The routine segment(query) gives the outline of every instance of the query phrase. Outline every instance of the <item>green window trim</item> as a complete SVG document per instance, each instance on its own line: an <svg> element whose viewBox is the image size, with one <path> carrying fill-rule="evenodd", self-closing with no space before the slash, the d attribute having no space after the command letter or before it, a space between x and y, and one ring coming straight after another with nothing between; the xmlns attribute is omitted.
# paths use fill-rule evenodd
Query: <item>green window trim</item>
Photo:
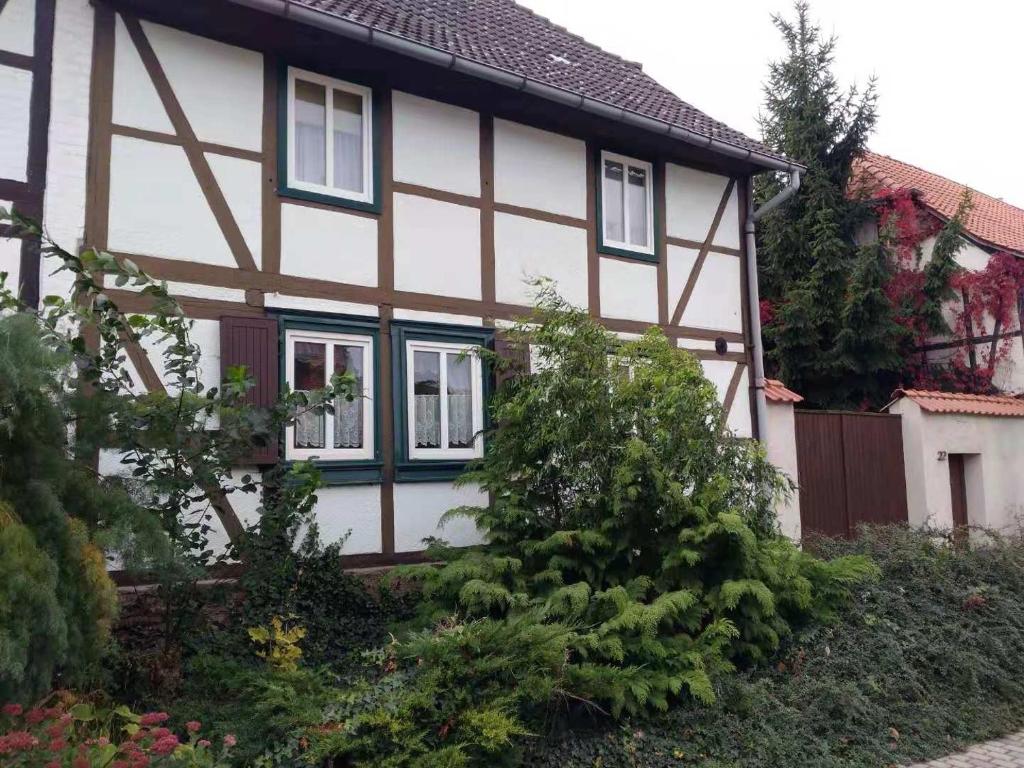
<svg viewBox="0 0 1024 768"><path fill-rule="evenodd" d="M337 315L307 314L291 310L280 312L267 309L277 315L279 334L279 379L282 392L287 385L287 366L286 332L290 330L299 330L367 336L373 340L373 381L371 390L374 394L373 411L373 459L333 459L315 460L326 486L369 484L380 484L383 476L383 447L381 443L381 424L382 410L380 394L380 331L378 319ZM286 468L295 462L284 458L285 436L281 434L282 462Z"/></svg>
<svg viewBox="0 0 1024 768"><path fill-rule="evenodd" d="M615 149L600 146L595 148L592 160L595 168L597 249L598 253L650 263L658 263L664 256L658 236L661 225L661 218L664 214L659 205L657 165L653 159L625 154ZM604 237L603 193L604 179L602 156L606 152L627 157L650 165L651 170L650 181L652 220L652 238L653 254L605 244Z"/></svg>
<svg viewBox="0 0 1024 768"><path fill-rule="evenodd" d="M494 349L494 328L461 326L410 321L393 321L391 326L394 422L395 482L451 481L462 474L471 459L426 459L409 457L408 406L406 398L408 379L406 348L409 341L418 341L457 344ZM490 426L488 404L492 389L492 378L486 362L482 360L483 428L485 432Z"/></svg>
<svg viewBox="0 0 1024 768"><path fill-rule="evenodd" d="M289 102L289 70L295 67L283 62L278 69L277 142L277 191L279 196L378 214L381 212L381 184L380 151L381 144L380 121L382 110L383 89L374 86L356 77L338 77L334 75L322 75L327 77L367 88L371 91L370 103L371 107L370 166L372 181L372 195L369 201L356 200L343 196L301 189L289 186Z"/></svg>

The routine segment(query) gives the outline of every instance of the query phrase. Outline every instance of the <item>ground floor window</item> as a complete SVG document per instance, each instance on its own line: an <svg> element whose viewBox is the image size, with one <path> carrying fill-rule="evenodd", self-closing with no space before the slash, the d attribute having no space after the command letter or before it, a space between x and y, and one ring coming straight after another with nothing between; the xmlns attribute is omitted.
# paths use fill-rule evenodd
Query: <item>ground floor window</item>
<svg viewBox="0 0 1024 768"><path fill-rule="evenodd" d="M481 361L473 348L457 343L444 343L409 340L406 346L407 389L405 394L408 414L409 454L411 458L474 458L482 455L483 404L482 399L483 382Z"/></svg>

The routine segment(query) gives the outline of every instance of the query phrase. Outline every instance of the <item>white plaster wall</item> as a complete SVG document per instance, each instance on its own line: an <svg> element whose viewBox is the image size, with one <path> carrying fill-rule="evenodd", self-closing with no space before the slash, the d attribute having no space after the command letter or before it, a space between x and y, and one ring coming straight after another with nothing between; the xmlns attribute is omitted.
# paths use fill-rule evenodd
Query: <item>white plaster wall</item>
<svg viewBox="0 0 1024 768"><path fill-rule="evenodd" d="M702 242L706 239L722 196L728 181L727 177L669 163L666 166L666 229L669 236ZM713 244L723 247L739 248L738 190L735 186L725 210Z"/></svg>
<svg viewBox="0 0 1024 768"><path fill-rule="evenodd" d="M585 229L550 223L499 212L495 214L495 259L496 297L499 302L526 305L533 304L533 289L527 282L535 277L548 277L556 283L560 294L570 303L581 308L588 305L587 280L587 242Z"/></svg>
<svg viewBox="0 0 1024 768"><path fill-rule="evenodd" d="M741 262L737 257L709 252L681 320L681 324L687 326L738 332L742 332L742 319Z"/></svg>
<svg viewBox="0 0 1024 768"><path fill-rule="evenodd" d="M0 15L0 50L29 56L33 55L35 20L35 6L36 0L8 0Z"/></svg>
<svg viewBox="0 0 1024 768"><path fill-rule="evenodd" d="M740 378L733 403L727 418L727 426L737 437L748 438L753 437L751 408L750 406L748 369L745 365Z"/></svg>
<svg viewBox="0 0 1024 768"><path fill-rule="evenodd" d="M112 103L112 120L117 124L165 133L173 133L173 127L150 77L120 15L116 15L115 26L114 72Z"/></svg>
<svg viewBox="0 0 1024 768"><path fill-rule="evenodd" d="M113 250L234 267L236 263L192 171L183 149L178 146L149 142L122 136L112 138L110 180L109 246Z"/></svg>
<svg viewBox="0 0 1024 768"><path fill-rule="evenodd" d="M350 214L341 209L333 210L285 203L281 208L281 273L339 282L370 286L377 286L377 219Z"/></svg>
<svg viewBox="0 0 1024 768"><path fill-rule="evenodd" d="M193 129L200 140L259 151L262 141L263 83L263 58L261 54L160 25L143 21L143 28Z"/></svg>
<svg viewBox="0 0 1024 768"><path fill-rule="evenodd" d="M495 123L494 171L495 175L495 201L586 219L586 146L584 141L496 118Z"/></svg>
<svg viewBox="0 0 1024 768"><path fill-rule="evenodd" d="M481 299L480 248L480 214L478 209L411 195L395 194L394 199L394 258L395 286L397 290L473 299Z"/></svg>
<svg viewBox="0 0 1024 768"><path fill-rule="evenodd" d="M456 325L477 326L482 326L482 318L480 317L438 312L414 310L399 308L395 308L393 312L394 319L421 322L439 323Z"/></svg>
<svg viewBox="0 0 1024 768"><path fill-rule="evenodd" d="M395 91L393 95L393 170L395 180L473 196L480 196L480 159L479 150L480 128L479 113L467 109Z"/></svg>
<svg viewBox="0 0 1024 768"><path fill-rule="evenodd" d="M952 505L948 460L940 457L940 453L972 454L965 463L968 491L968 518L971 525L1015 531L1024 520L1024 474L1021 470L1021 448L1024 444L1024 418L979 416L926 413L909 398L901 398L889 410L902 415L909 520L912 525L929 524L945 528L952 526Z"/></svg>
<svg viewBox="0 0 1024 768"><path fill-rule="evenodd" d="M56 5L54 44L51 78L52 95L48 147L49 151L44 208L44 224L51 237L64 248L75 249L83 236L85 212L89 114L89 94L92 48L94 9L87 0L61 0ZM71 284L67 272L52 275L53 269L45 262L41 270L41 295L55 294L66 295Z"/></svg>
<svg viewBox="0 0 1024 768"><path fill-rule="evenodd" d="M767 402L767 434L761 438L769 461L792 481L799 486L799 477L797 459L794 407L792 403ZM783 534L796 541L801 539L801 523L798 490L794 489L790 497L779 502L776 507L776 513L780 529Z"/></svg>
<svg viewBox="0 0 1024 768"><path fill-rule="evenodd" d="M379 316L379 309L377 305L338 301L297 296L280 293L265 293L264 298L265 306L278 308L293 309L331 314L342 314L375 317Z"/></svg>
<svg viewBox="0 0 1024 768"><path fill-rule="evenodd" d="M181 297L188 297L240 303L245 303L245 290L214 286L197 283L166 281L168 291L172 296ZM122 289L132 291L142 291L146 286L136 286L130 283Z"/></svg>
<svg viewBox="0 0 1024 768"><path fill-rule="evenodd" d="M207 390L214 387L219 387L221 383L220 332L220 324L218 320L198 319L193 321L193 326L190 332L191 340L200 347L199 371L199 380ZM165 371L163 352L169 342L162 342L157 335L151 335L144 338L141 343L161 381L170 393L177 392L174 376L168 376Z"/></svg>
<svg viewBox="0 0 1024 768"><path fill-rule="evenodd" d="M423 539L429 537L443 538L454 546L466 546L481 543L482 537L472 521L464 518L457 518L447 523L443 528L439 527L440 518L449 510L461 506L485 506L488 502L487 494L474 487L455 487L452 483L433 482L429 483L397 483L394 487L394 506L395 548L396 552L418 551L424 548Z"/></svg>
<svg viewBox="0 0 1024 768"><path fill-rule="evenodd" d="M207 153L205 155L220 189L249 249L253 256L257 268L261 268L262 230L262 166L256 162L217 154Z"/></svg>
<svg viewBox="0 0 1024 768"><path fill-rule="evenodd" d="M12 238L0 238L0 272L6 272L7 276L5 284L8 289L15 293L20 293L21 278L20 273L21 240Z"/></svg>
<svg viewBox="0 0 1024 768"><path fill-rule="evenodd" d="M749 388L748 374L744 367L732 406L726 420L727 427L739 437L752 437L751 413L748 394ZM719 403L723 404L731 380L737 365L733 360L700 360L705 376L715 387Z"/></svg>
<svg viewBox="0 0 1024 768"><path fill-rule="evenodd" d="M600 258L600 299L602 317L619 318L658 323L657 266L653 264L638 262L632 263L616 259Z"/></svg>
<svg viewBox="0 0 1024 768"><path fill-rule="evenodd" d="M696 262L699 253L697 249L683 247L669 244L666 250L667 295L670 316L674 310L683 291Z"/></svg>
<svg viewBox="0 0 1024 768"><path fill-rule="evenodd" d="M27 180L27 166L32 78L32 73L26 70L0 65L0 178L22 181Z"/></svg>
<svg viewBox="0 0 1024 768"><path fill-rule="evenodd" d="M323 543L334 543L349 534L342 549L343 555L372 553L378 553L382 551L380 485L366 485L336 486L323 488L317 491L318 500L314 511Z"/></svg>

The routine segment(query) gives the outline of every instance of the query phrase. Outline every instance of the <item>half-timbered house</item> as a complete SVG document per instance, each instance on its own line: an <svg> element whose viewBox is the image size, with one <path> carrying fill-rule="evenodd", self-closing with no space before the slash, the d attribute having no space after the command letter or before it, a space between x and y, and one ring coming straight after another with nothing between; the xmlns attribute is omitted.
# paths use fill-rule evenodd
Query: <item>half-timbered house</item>
<svg viewBox="0 0 1024 768"><path fill-rule="evenodd" d="M300 390L321 386L332 371L353 371L367 396L321 419L303 420L282 437L280 449L253 456L253 467L316 456L327 480L317 510L321 530L330 540L352 531L343 548L351 563L401 561L435 534L462 545L476 540L476 531L456 523L438 532L438 518L452 506L484 500L478 489L453 486L452 480L484 447L480 435L491 377L478 360L458 353L493 340L500 327L531 304L530 278L550 277L562 295L625 337L655 326L700 359L738 436L756 436L763 412L753 270L751 180L759 172L790 173L798 183L800 167L682 101L633 64L595 46L507 0L0 0L0 198L41 219L52 238L68 247L86 243L128 257L167 283L195 324L207 385L216 385L225 366L244 362L256 377L255 402L268 402L284 384ZM0 260L29 302L67 288L40 263L31 243L4 242ZM164 387L157 350L137 348L129 356L137 379L150 389ZM252 505L235 499L218 510L228 535L252 518ZM140 294L111 286L109 293L124 309L146 310ZM101 457L101 469L115 471L117 457Z"/></svg>

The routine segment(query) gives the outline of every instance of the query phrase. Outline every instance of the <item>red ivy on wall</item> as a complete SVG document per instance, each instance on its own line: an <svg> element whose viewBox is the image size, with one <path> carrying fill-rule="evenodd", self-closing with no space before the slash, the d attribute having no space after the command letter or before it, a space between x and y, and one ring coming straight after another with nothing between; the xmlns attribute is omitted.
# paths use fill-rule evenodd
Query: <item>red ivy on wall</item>
<svg viewBox="0 0 1024 768"><path fill-rule="evenodd" d="M1000 338L1000 334L1013 326L1019 311L1019 298L1024 290L1024 261L1003 251L991 255L985 268L979 271L957 270L948 285L961 300L951 302L952 319L951 328L954 339L991 337L988 348L981 348L966 344L949 350L951 356L941 363L930 362L921 348L926 345L931 334L920 311L926 300L921 244L926 240L938 234L943 225L937 218L922 210L908 189L885 189L880 192L880 200L876 205L879 231L888 231L893 257L892 274L885 291L896 310L897 321L909 331L915 348L906 361L904 374L905 386L922 389L933 389L984 393L994 391L993 378L1000 364L1008 359L1015 337Z"/></svg>

